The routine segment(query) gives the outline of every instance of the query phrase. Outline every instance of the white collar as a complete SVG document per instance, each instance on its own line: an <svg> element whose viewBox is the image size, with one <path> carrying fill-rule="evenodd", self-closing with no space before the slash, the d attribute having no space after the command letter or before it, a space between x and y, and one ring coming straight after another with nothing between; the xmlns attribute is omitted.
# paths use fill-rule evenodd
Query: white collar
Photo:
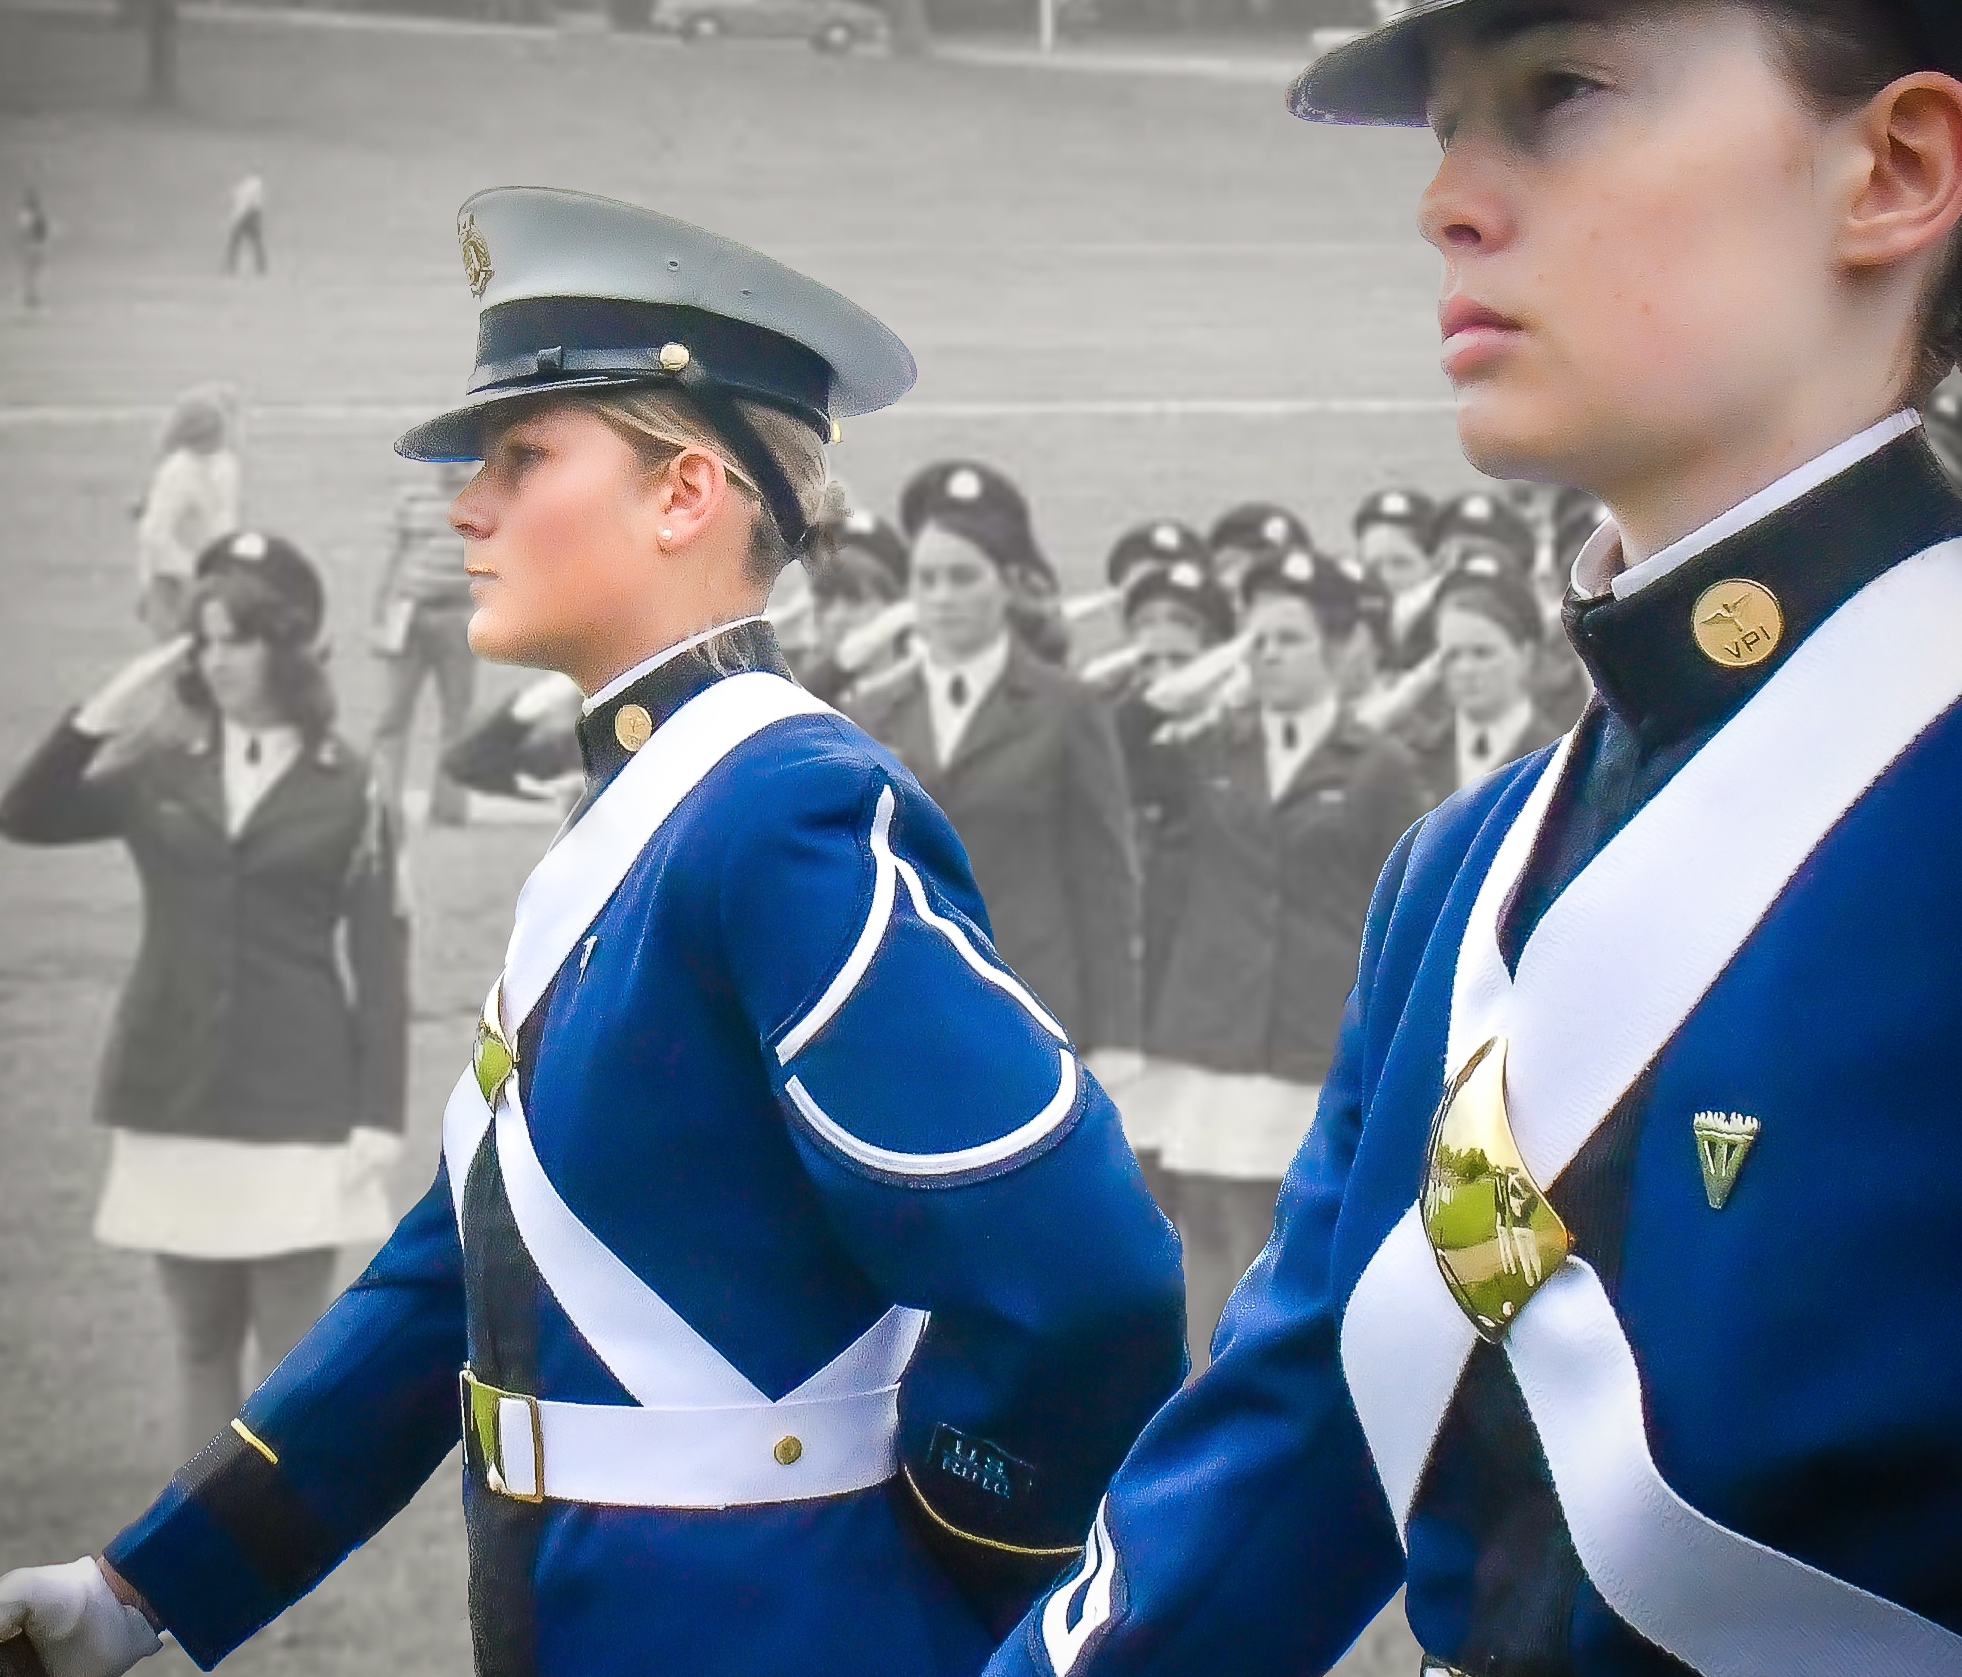
<svg viewBox="0 0 1962 1677"><path fill-rule="evenodd" d="M1514 705L1488 722L1478 722L1461 712L1456 715L1457 738L1461 745L1481 734L1488 739L1488 755L1495 755L1503 752L1526 732L1533 715L1533 698L1525 694Z"/></svg>
<svg viewBox="0 0 1962 1677"><path fill-rule="evenodd" d="M1260 712L1263 731L1270 744L1278 750L1282 730L1291 723L1298 729L1296 750L1310 744L1317 745L1334 723L1338 706L1337 698L1331 694L1321 700L1295 711L1277 711L1263 707Z"/></svg>
<svg viewBox="0 0 1962 1677"><path fill-rule="evenodd" d="M969 658L956 662L942 662L927 652L922 661L924 669L936 689L944 689L957 676L965 677L976 695L992 687L1004 670L1010 654L1010 636L1005 632L993 642Z"/></svg>
<svg viewBox="0 0 1962 1677"><path fill-rule="evenodd" d="M1918 411L1905 407L1804 464L1706 524L1634 566L1621 570L1620 532L1611 520L1603 524L1579 551L1570 577L1575 593L1583 599L1595 599L1611 591L1617 599L1627 597L1714 546L1805 495L1923 423Z"/></svg>
<svg viewBox="0 0 1962 1677"><path fill-rule="evenodd" d="M227 755L242 754L249 745L256 741L263 751L279 749L291 745L297 748L301 740L301 730L293 724L277 723L261 728L252 728L221 715L221 747Z"/></svg>
<svg viewBox="0 0 1962 1677"><path fill-rule="evenodd" d="M650 656L614 678L582 702L582 713L589 715L596 709L652 671L684 652L736 627L765 620L765 613L756 613L719 624L672 645Z"/></svg>

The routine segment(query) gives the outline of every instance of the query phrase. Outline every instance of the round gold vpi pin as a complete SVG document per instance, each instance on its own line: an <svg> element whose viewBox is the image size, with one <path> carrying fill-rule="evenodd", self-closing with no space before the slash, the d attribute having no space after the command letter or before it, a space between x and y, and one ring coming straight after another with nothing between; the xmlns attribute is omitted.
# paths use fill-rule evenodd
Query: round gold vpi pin
<svg viewBox="0 0 1962 1677"><path fill-rule="evenodd" d="M1760 663L1775 651L1783 635L1782 611L1775 596L1765 586L1747 579L1729 579L1710 586L1700 594L1692 610L1692 631L1699 649L1713 662L1724 668L1743 669Z"/></svg>
<svg viewBox="0 0 1962 1677"><path fill-rule="evenodd" d="M615 735L621 746L630 753L637 752L651 736L654 727L649 712L638 704L629 703L616 712L614 724Z"/></svg>

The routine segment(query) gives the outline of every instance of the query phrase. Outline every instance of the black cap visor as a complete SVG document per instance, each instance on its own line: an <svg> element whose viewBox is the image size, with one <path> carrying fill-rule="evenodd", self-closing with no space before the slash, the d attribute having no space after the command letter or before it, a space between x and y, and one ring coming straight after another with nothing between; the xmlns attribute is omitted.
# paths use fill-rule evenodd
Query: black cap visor
<svg viewBox="0 0 1962 1677"><path fill-rule="evenodd" d="M1446 14L1499 9L1533 11L1530 0L1418 0L1417 4L1369 32L1330 51L1300 73L1288 90L1287 103L1291 113L1305 120L1330 123L1424 126L1431 71L1429 41L1438 20ZM1895 0L1895 7L1911 41L1929 66L1962 77L1962 0Z"/></svg>
<svg viewBox="0 0 1962 1677"><path fill-rule="evenodd" d="M1365 34L1330 51L1303 70L1290 87L1286 100L1291 113L1305 120L1330 123L1424 126L1429 79L1428 37L1439 16L1481 4L1481 0L1420 0L1419 4Z"/></svg>

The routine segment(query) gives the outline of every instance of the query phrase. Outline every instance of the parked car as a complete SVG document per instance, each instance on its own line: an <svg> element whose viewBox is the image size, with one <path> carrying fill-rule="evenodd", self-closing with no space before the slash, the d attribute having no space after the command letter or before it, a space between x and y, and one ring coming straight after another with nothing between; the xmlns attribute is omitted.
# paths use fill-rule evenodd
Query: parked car
<svg viewBox="0 0 1962 1677"><path fill-rule="evenodd" d="M643 27L674 34L688 42L705 42L724 37L806 40L819 51L844 52L860 46L885 43L889 30L886 14L861 0L653 0ZM622 10L633 5L635 0L610 0L615 27L623 24Z"/></svg>

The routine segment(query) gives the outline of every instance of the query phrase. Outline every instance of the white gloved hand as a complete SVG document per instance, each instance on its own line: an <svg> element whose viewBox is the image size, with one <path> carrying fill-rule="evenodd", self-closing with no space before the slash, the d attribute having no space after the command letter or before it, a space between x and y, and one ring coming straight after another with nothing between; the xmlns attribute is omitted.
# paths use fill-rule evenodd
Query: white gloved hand
<svg viewBox="0 0 1962 1677"><path fill-rule="evenodd" d="M24 1631L51 1677L118 1677L163 1646L144 1613L116 1598L95 1559L84 1557L67 1565L24 1568L0 1576L0 1638Z"/></svg>

